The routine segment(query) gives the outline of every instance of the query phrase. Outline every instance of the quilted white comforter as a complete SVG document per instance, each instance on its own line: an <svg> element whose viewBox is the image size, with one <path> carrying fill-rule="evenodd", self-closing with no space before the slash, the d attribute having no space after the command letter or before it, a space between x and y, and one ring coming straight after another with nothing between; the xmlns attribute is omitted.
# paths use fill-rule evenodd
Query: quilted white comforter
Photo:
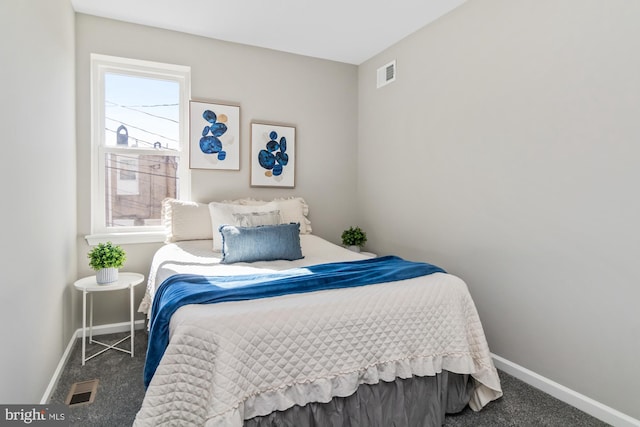
<svg viewBox="0 0 640 427"><path fill-rule="evenodd" d="M180 308L171 319L169 345L151 382L134 426L186 425L223 426L241 426L244 419L313 402L327 402L337 396L350 396L361 383L371 384L414 376L431 376L444 370L471 375L476 385L470 404L472 409L479 410L490 401L502 395L500 384L476 309L464 281L452 275L437 273L429 276L389 283L256 300L204 305L190 305ZM243 274L260 269L268 271L327 262L362 259L364 255L356 254L312 235L301 235L304 260L247 264L221 265L211 250L210 241L182 242L163 246L154 259L146 297L140 309L145 312L156 288L170 274L186 272L201 274Z"/></svg>

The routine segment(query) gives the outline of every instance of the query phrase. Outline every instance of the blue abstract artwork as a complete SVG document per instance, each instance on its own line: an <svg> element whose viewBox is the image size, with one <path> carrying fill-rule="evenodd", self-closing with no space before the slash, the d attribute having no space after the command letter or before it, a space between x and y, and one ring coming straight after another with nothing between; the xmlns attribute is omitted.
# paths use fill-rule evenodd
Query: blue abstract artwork
<svg viewBox="0 0 640 427"><path fill-rule="evenodd" d="M228 119L226 115L222 114L218 117L212 110L205 110L202 115L204 119L208 124L203 127L202 134L199 145L203 153L208 154L217 154L217 159L223 161L226 157L226 153L223 149L223 144L220 138L227 131L227 127L225 123Z"/></svg>
<svg viewBox="0 0 640 427"><path fill-rule="evenodd" d="M190 167L201 169L239 169L239 107L230 105L214 104L196 101L190 101L191 134Z"/></svg>
<svg viewBox="0 0 640 427"><path fill-rule="evenodd" d="M252 164L252 185L257 186L279 186L294 187L294 173L293 169L295 128L286 126L280 126L254 123L252 126L252 145L256 164Z"/></svg>
<svg viewBox="0 0 640 427"><path fill-rule="evenodd" d="M288 164L289 157L286 151L287 146L286 137L282 136L278 142L278 133L272 130L269 134L270 139L266 144L265 149L260 150L258 157L258 161L261 167L265 169L265 176L278 176L282 174L285 166Z"/></svg>

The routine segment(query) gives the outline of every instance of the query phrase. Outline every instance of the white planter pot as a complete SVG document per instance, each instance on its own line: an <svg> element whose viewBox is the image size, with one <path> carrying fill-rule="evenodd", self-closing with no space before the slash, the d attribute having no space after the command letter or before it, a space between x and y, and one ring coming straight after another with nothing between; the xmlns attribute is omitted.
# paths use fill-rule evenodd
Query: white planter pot
<svg viewBox="0 0 640 427"><path fill-rule="evenodd" d="M118 269L113 267L108 268L104 268L96 271L96 282L99 284L106 284L114 282L118 280Z"/></svg>
<svg viewBox="0 0 640 427"><path fill-rule="evenodd" d="M348 249L352 251L357 252L359 253L361 250L360 246L354 245L350 245L352 246L347 246L347 250Z"/></svg>

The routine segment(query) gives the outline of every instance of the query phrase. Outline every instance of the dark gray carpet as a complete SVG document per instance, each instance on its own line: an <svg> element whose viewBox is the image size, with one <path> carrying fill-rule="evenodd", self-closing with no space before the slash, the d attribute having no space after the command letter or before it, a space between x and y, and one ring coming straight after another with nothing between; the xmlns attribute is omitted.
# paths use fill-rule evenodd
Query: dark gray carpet
<svg viewBox="0 0 640 427"><path fill-rule="evenodd" d="M110 350L88 361L82 367L82 346L81 339L77 340L57 386L50 399L50 403L64 403L73 383L97 379L99 383L94 402L90 404L68 407L68 414L71 426L103 427L126 426L131 426L144 396L145 390L142 379L147 343L147 331L140 330L136 332L134 342L135 346L133 358L128 354L114 350ZM111 344L128 335L128 333L96 336L99 341ZM95 344L87 345L87 356L91 355L103 348ZM129 349L129 340L118 345L125 349Z"/></svg>
<svg viewBox="0 0 640 427"><path fill-rule="evenodd" d="M96 379L100 380L94 403L69 408L70 426L110 427L131 425L140 406L144 395L142 376L147 340L146 331L136 331L134 357L124 353L111 350L87 362L83 368L81 364L81 343L78 339L55 391L51 398L51 403L64 403L72 383ZM445 427L520 427L525 426L600 427L606 424L520 381L504 372L499 372L504 394L502 398L489 404L482 411L475 413L468 408L459 414L447 415ZM97 337L101 342L112 343L128 334L114 334ZM94 346L87 346L87 354L92 354L101 348ZM128 349L128 341L122 344Z"/></svg>

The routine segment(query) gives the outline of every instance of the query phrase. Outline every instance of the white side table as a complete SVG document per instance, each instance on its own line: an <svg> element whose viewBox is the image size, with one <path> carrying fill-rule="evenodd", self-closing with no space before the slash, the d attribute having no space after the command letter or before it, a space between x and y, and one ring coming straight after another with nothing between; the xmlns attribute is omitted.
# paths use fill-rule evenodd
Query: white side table
<svg viewBox="0 0 640 427"><path fill-rule="evenodd" d="M74 284L75 288L83 292L83 307L82 350L82 365L84 366L86 361L103 353L110 349L118 350L130 354L134 357L134 287L143 282L145 277L141 274L135 273L119 272L117 281L106 284L98 284L94 275L77 280ZM93 319L93 293L122 290L129 289L130 295L130 335L111 345L94 340L92 335ZM88 293L90 306L89 323L89 343L96 343L106 348L86 358L86 322L87 318L86 307L87 297ZM119 348L117 345L128 339L130 339L130 350Z"/></svg>

